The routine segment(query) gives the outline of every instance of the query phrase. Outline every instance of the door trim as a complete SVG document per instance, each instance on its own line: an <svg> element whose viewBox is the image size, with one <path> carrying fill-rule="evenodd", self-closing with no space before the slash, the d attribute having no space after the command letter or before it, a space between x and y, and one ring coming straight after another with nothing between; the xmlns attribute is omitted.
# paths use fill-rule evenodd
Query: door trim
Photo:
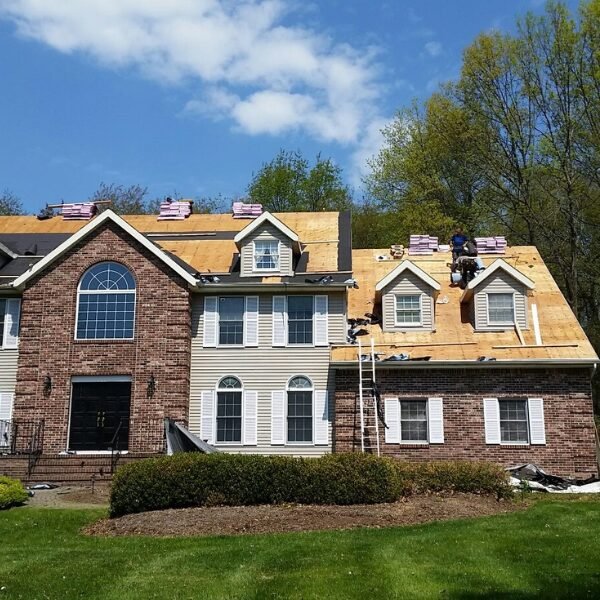
<svg viewBox="0 0 600 600"><path fill-rule="evenodd" d="M76 383L81 383L96 382L100 383L105 382L132 382L132 377L128 375L108 375L106 376L71 376L71 384Z"/></svg>

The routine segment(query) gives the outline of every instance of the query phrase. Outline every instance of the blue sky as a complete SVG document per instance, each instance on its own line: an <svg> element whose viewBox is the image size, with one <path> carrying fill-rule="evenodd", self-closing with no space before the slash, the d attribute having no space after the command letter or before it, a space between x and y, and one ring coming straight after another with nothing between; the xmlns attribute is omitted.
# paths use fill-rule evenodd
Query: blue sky
<svg viewBox="0 0 600 600"><path fill-rule="evenodd" d="M462 51L479 32L492 29L513 30L516 16L544 9L541 0L326 0L319 3L279 0L218 1L201 0L0 0L0 191L7 188L22 199L27 210L36 211L47 202L83 200L93 193L101 182L147 186L151 197L177 193L186 196L243 195L252 175L281 148L299 150L311 160L319 152L342 166L346 180L360 192L360 178L367 171L366 160L380 145L380 129L399 108L433 91L439 82L458 76Z"/></svg>

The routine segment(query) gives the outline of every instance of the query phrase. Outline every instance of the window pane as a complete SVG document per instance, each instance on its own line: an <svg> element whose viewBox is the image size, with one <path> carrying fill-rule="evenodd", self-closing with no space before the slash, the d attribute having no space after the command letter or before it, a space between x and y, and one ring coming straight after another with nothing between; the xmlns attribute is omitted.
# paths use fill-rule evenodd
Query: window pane
<svg viewBox="0 0 600 600"><path fill-rule="evenodd" d="M217 442L241 442L242 403L242 391L218 391L217 396Z"/></svg>
<svg viewBox="0 0 600 600"><path fill-rule="evenodd" d="M135 290L135 282L132 275L126 267L118 263L110 262L103 262L95 265L86 271L81 280L80 289L85 291L100 290Z"/></svg>
<svg viewBox="0 0 600 600"><path fill-rule="evenodd" d="M135 308L135 296L134 292L98 293L91 293L79 292L79 306L77 328L77 339L131 339L133 335Z"/></svg>
<svg viewBox="0 0 600 600"><path fill-rule="evenodd" d="M420 295L396 295L396 322L399 324L419 324L421 321Z"/></svg>
<svg viewBox="0 0 600 600"><path fill-rule="evenodd" d="M528 443L528 435L527 400L499 400L501 440L503 442L507 442Z"/></svg>
<svg viewBox="0 0 600 600"><path fill-rule="evenodd" d="M312 434L313 425L312 412L312 391L288 391L288 442L312 442L313 437Z"/></svg>
<svg viewBox="0 0 600 600"><path fill-rule="evenodd" d="M408 400L410 401L400 401L401 435L401 441L428 442L427 429L427 401Z"/></svg>
<svg viewBox="0 0 600 600"><path fill-rule="evenodd" d="M219 343L223 345L243 345L243 339L244 297L224 297L219 299Z"/></svg>
<svg viewBox="0 0 600 600"><path fill-rule="evenodd" d="M509 293L496 293L492 294L488 294L488 312L489 322L502 324L507 323L514 323L514 305L513 294Z"/></svg>
<svg viewBox="0 0 600 600"><path fill-rule="evenodd" d="M270 241L254 241L254 249L255 269L277 269L279 264L279 242L275 240Z"/></svg>
<svg viewBox="0 0 600 600"><path fill-rule="evenodd" d="M288 299L288 344L313 344L313 296L290 296Z"/></svg>

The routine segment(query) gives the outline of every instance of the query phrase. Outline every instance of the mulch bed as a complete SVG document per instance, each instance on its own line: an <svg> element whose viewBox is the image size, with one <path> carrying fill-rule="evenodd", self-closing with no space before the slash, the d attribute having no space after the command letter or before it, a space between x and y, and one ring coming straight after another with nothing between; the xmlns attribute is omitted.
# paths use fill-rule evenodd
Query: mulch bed
<svg viewBox="0 0 600 600"><path fill-rule="evenodd" d="M186 536L227 535L350 529L360 527L372 527L379 528L484 516L513 512L525 508L525 504L509 501L499 501L491 497L466 494L456 494L449 496L415 496L404 501L390 504L341 506L293 505L225 507L208 507L164 510L128 515L114 519L103 519L87 527L84 532L91 535L115 536L138 535L165 537Z"/></svg>

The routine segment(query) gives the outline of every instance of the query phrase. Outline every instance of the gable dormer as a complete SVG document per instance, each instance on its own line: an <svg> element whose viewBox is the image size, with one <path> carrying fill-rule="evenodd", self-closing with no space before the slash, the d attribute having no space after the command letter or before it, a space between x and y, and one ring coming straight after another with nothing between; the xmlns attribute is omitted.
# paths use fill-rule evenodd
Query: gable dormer
<svg viewBox="0 0 600 600"><path fill-rule="evenodd" d="M294 276L294 256L300 253L300 243L297 234L269 212L265 212L253 221L236 235L234 240L240 251L240 277Z"/></svg>
<svg viewBox="0 0 600 600"><path fill-rule="evenodd" d="M502 259L498 259L470 282L465 289L461 298L461 303L469 303L472 320L475 330L486 331L513 329L516 323L522 329L528 329L528 303L527 299L528 291L534 288L534 283L521 272Z"/></svg>
<svg viewBox="0 0 600 600"><path fill-rule="evenodd" d="M382 325L383 331L389 332L406 331L431 331L435 329L435 317L434 312L435 296L440 289L440 284L414 263L406 259L376 285L376 293L381 299L383 320Z"/></svg>

